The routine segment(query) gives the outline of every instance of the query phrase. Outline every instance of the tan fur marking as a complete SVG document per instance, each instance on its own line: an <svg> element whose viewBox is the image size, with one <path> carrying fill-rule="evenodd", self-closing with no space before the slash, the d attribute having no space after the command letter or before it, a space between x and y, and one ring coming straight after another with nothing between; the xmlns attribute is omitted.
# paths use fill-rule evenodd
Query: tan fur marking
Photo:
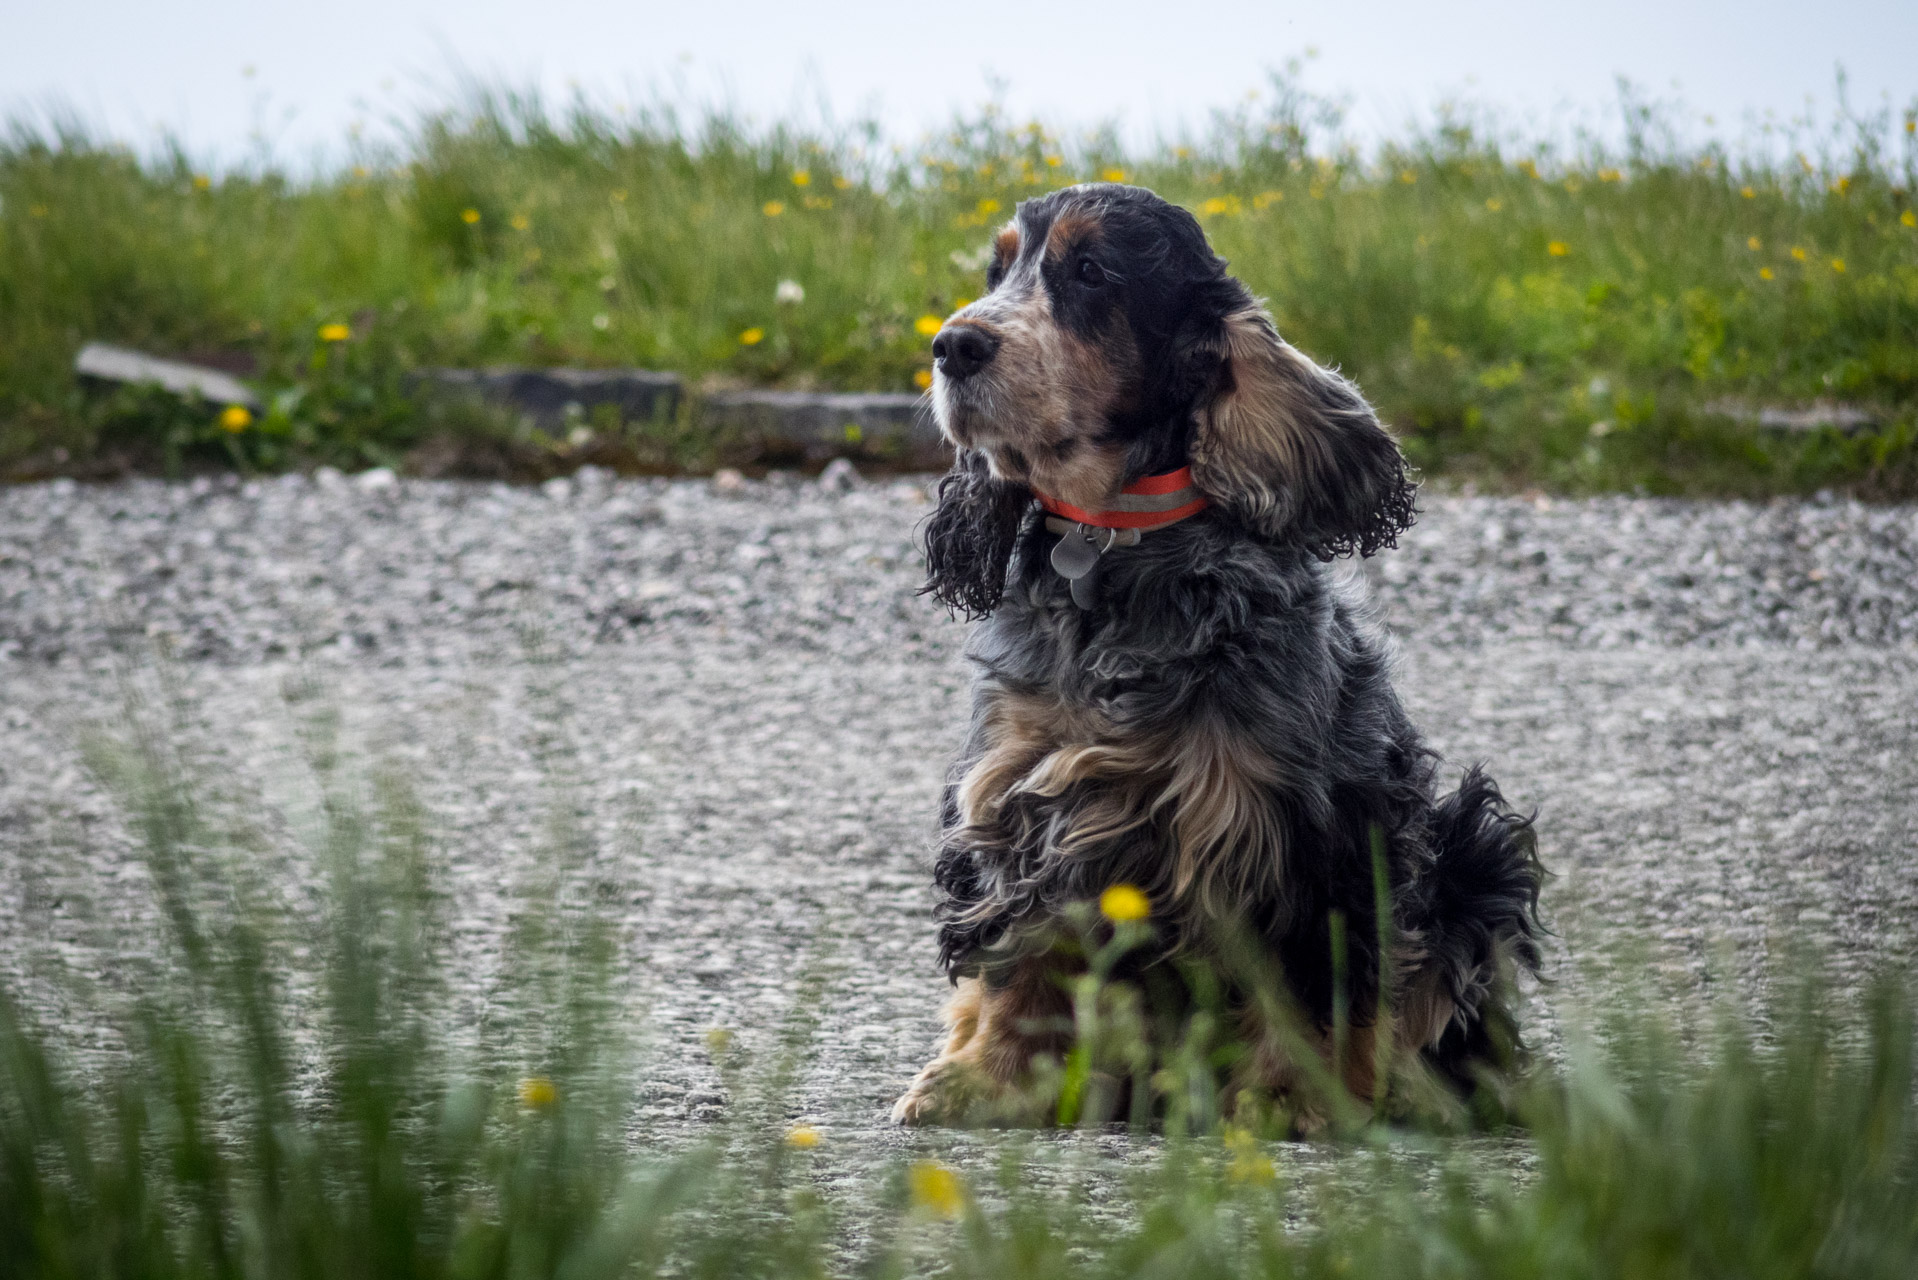
<svg viewBox="0 0 1918 1280"><path fill-rule="evenodd" d="M1015 223L1009 223L995 235L993 243L996 263L1003 271L1018 255L1021 237Z"/></svg>
<svg viewBox="0 0 1918 1280"><path fill-rule="evenodd" d="M1270 515L1285 499L1278 490L1308 482L1325 446L1307 428L1306 380L1322 375L1308 359L1281 339L1264 309L1252 308L1234 313L1225 320L1225 355L1229 385L1200 416L1191 451L1194 484L1211 497L1239 504L1256 516Z"/></svg>

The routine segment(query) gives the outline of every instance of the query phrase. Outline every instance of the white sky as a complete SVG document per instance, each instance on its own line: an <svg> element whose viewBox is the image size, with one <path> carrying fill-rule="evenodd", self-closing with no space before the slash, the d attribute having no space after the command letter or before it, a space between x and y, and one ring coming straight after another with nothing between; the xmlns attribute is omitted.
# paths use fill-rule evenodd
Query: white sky
<svg viewBox="0 0 1918 1280"><path fill-rule="evenodd" d="M751 0L666 5L625 0L187 0L0 0L0 112L16 116L60 109L141 148L170 131L206 162L239 162L262 135L284 162L338 157L350 126L413 118L419 104L444 102L461 74L540 88L557 100L577 84L606 106L662 94L686 102L725 100L763 119L800 112L816 119L822 102L840 119L875 111L896 136L909 138L1003 86L1008 108L1068 126L1115 118L1135 141L1202 121L1264 82L1266 70L1315 48L1304 81L1314 89L1351 95L1350 129L1365 137L1396 133L1447 95L1488 103L1533 134L1614 122L1615 76L1628 75L1656 97L1681 97L1696 122L1712 114L1716 131L1738 139L1748 118L1801 114L1809 94L1828 115L1837 65L1848 71L1854 108L1906 107L1918 94L1918 0L1830 0L1818 5L1770 0L1625 0L1608 4L1367 0L1199 5L1113 0L1103 5L947 3L911 7L863 0L818 6Z"/></svg>

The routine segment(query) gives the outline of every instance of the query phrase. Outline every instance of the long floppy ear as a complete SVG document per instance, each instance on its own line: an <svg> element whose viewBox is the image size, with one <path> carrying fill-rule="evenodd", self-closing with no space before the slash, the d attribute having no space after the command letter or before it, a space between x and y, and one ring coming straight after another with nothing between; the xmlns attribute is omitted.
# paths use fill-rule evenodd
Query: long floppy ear
<svg viewBox="0 0 1918 1280"><path fill-rule="evenodd" d="M1236 281L1230 282L1238 301L1203 343L1218 360L1212 388L1199 401L1190 453L1194 485L1265 538L1300 542L1324 560L1355 551L1364 557L1391 545L1414 520L1416 488L1397 445L1352 382L1319 366L1280 338L1270 317Z"/></svg>
<svg viewBox="0 0 1918 1280"><path fill-rule="evenodd" d="M937 506L924 524L927 580L920 593L932 595L950 611L964 615L969 620L991 615L1003 597L1007 572L1023 519L1034 501L1027 487L991 477L986 457L977 451L961 449L939 486Z"/></svg>

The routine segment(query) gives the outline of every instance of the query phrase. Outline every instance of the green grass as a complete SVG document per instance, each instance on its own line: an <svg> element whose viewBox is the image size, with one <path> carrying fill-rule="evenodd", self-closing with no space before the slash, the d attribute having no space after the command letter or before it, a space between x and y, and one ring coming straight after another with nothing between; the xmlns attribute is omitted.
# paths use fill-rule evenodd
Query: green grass
<svg viewBox="0 0 1918 1280"><path fill-rule="evenodd" d="M1355 376L1431 473L1514 487L1752 494L1839 484L1881 496L1918 493L1918 136L1913 115L1839 116L1833 130L1762 140L1768 150L1671 143L1658 113L1627 103L1627 144L1565 147L1457 116L1363 154L1339 142L1331 109L1280 78L1266 97L1181 144L1128 155L1106 134L1070 141L986 110L912 150L891 149L872 126L832 135L656 109L631 118L489 94L418 123L402 150L306 181L270 171L201 175L185 155L146 160L75 130L56 135L16 124L0 151L0 465L17 474L187 460L260 468L400 461L429 434L501 429L424 412L403 395L402 374L420 365L504 362L653 366L702 382L909 390L929 359L919 318L942 315L984 287L980 247L1019 200L1064 183L1122 174L1198 211L1215 243L1305 350ZM208 410L82 397L70 379L71 356L86 339L252 360L274 407L243 432L222 432ZM1881 418L1876 432L1768 435L1711 407L1799 404L1822 397L1864 404ZM803 285L804 302L775 302L782 279ZM319 338L327 324L348 326L343 343Z"/></svg>
<svg viewBox="0 0 1918 1280"><path fill-rule="evenodd" d="M451 844L397 770L348 755L324 699L294 690L313 796L294 811L221 819L168 717L139 705L89 751L94 776L119 802L161 921L158 952L56 1029L18 986L0 985L0 1252L8 1277L510 1277L919 1275L1017 1277L1672 1277L1906 1277L1918 1270L1918 1139L1912 991L1899 979L1838 999L1801 963L1766 1004L1667 1013L1642 995L1605 991L1610 1010L1559 1068L1539 1068L1516 1095L1524 1127L1495 1138L1454 1138L1357 1122L1313 1151L1212 1122L1139 1143L1147 1159L1119 1165L1095 1145L1008 1133L919 1139L915 1159L848 1150L846 1133L795 1134L783 1116L831 977L824 958L793 981L793 1015L756 1062L723 1035L706 1043L727 1099L725 1116L695 1132L663 1131L636 1109L646 1076L615 930L597 907L583 817L558 783L543 875L516 894L511 941L479 1027L461 1017L439 882ZM263 829L303 832L311 893L265 884Z"/></svg>

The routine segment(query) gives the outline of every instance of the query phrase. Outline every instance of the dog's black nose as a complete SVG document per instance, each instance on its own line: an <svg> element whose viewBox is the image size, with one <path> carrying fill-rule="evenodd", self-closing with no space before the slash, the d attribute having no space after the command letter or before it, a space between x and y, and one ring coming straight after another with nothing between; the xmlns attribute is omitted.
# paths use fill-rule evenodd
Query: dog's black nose
<svg viewBox="0 0 1918 1280"><path fill-rule="evenodd" d="M936 365L945 376L955 379L963 379L971 376L991 361L998 348L998 340L977 326L969 324L954 324L943 328L933 341L932 350Z"/></svg>

